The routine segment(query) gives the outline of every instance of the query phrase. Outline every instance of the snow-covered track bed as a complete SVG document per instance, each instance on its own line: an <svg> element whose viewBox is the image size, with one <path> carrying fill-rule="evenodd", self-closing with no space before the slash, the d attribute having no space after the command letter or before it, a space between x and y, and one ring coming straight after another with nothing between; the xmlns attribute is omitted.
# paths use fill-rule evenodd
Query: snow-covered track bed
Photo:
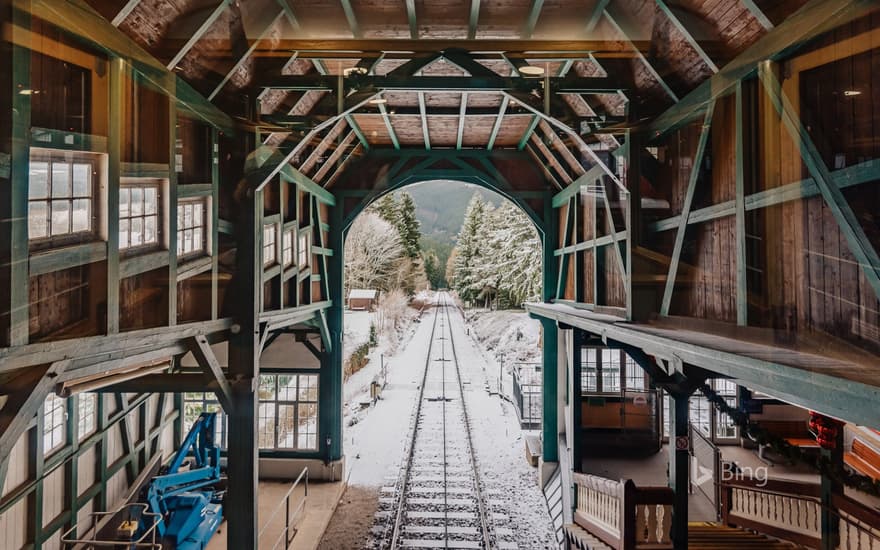
<svg viewBox="0 0 880 550"><path fill-rule="evenodd" d="M454 307L447 296L440 293L435 311L432 333L419 395L415 407L405 461L393 485L383 488L377 525L373 529L375 540L374 548L385 550L412 548L474 549L517 548L504 540L498 540L482 489L464 396L464 389L456 356L451 327L450 309Z"/></svg>

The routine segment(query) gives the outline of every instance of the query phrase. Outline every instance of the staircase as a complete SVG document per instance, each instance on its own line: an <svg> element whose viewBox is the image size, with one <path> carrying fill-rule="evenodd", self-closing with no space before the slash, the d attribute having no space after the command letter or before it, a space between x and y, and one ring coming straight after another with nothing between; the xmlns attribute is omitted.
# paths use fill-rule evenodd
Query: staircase
<svg viewBox="0 0 880 550"><path fill-rule="evenodd" d="M564 507L563 502L563 497L561 469L557 468L549 481L543 490L546 502L554 527L557 543L562 549L564 543L563 522L564 524L563 511Z"/></svg>
<svg viewBox="0 0 880 550"><path fill-rule="evenodd" d="M598 539L586 530L576 524L568 524L564 526L565 539L568 543L571 550L611 550L612 548Z"/></svg>
<svg viewBox="0 0 880 550"><path fill-rule="evenodd" d="M738 550L751 548L765 550L789 550L797 546L770 538L764 535L758 534L738 528L712 524L690 524L688 528L688 548L702 550Z"/></svg>

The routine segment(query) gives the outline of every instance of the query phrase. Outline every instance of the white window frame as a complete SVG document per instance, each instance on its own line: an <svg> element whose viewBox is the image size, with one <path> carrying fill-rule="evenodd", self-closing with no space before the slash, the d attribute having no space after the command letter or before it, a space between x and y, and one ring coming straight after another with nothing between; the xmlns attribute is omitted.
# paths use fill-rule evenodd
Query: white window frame
<svg viewBox="0 0 880 550"><path fill-rule="evenodd" d="M119 211L118 229L119 233L119 250L129 253L144 250L160 248L163 244L164 227L163 204L163 185L159 180L144 182L124 182L120 184ZM141 243L131 244L132 226L131 221L141 219L141 231L143 235ZM134 214L131 199L134 191L141 191L143 206L140 214ZM155 238L147 243L145 239L147 219L155 218ZM149 191L155 191L156 197L155 212L147 213L147 204L146 197ZM123 208L126 208L127 215L123 215Z"/></svg>
<svg viewBox="0 0 880 550"><path fill-rule="evenodd" d="M307 229L299 231L297 242L297 264L301 270L311 266L311 231Z"/></svg>
<svg viewBox="0 0 880 550"><path fill-rule="evenodd" d="M99 171L103 165L98 156L86 153L32 148L29 163L28 212L28 237L30 242L38 245L42 243L66 243L77 240L92 240L99 234L98 214L100 210L99 198L101 175ZM34 164L46 164L46 192L44 196L34 196ZM67 215L67 230L63 231L53 232L53 206L57 204L66 203ZM33 205L43 204L46 212L44 234L35 237L31 227L36 217L32 212ZM74 204L84 201L88 204L87 219L87 227L74 230ZM68 185L65 193L57 193L54 188L56 171L54 166L65 165ZM77 192L75 182L77 167L86 167L87 180L84 192Z"/></svg>
<svg viewBox="0 0 880 550"><path fill-rule="evenodd" d="M276 263L277 263L277 229L276 224L264 224L263 229L263 244L262 248L263 258L263 266L268 267Z"/></svg>
<svg viewBox="0 0 880 550"><path fill-rule="evenodd" d="M97 431L97 412L98 394L94 393L82 393L77 396L77 433L78 441L82 441Z"/></svg>
<svg viewBox="0 0 880 550"><path fill-rule="evenodd" d="M282 261L284 266L286 267L294 265L294 229L289 229L291 230L284 231L282 237Z"/></svg>
<svg viewBox="0 0 880 550"><path fill-rule="evenodd" d="M209 226L207 218L207 214L209 203L205 197L180 199L178 202L177 211L177 233L176 237L177 257L183 259L194 258L208 254L209 236ZM190 251L185 250L187 232L191 233L193 247ZM186 212L188 208L191 212L190 223L186 224ZM200 233L199 243L195 243L197 233ZM197 211L200 211L201 215L197 220Z"/></svg>
<svg viewBox="0 0 880 550"><path fill-rule="evenodd" d="M228 418L222 407L217 399L216 394L212 392L187 392L183 394L183 428L184 434L188 433L195 421L202 412L216 412L215 435L215 444L219 447L223 449L227 448L227 432Z"/></svg>
<svg viewBox="0 0 880 550"><path fill-rule="evenodd" d="M258 441L261 449L310 452L318 450L319 394L320 377L318 373L297 372L299 373L282 373L260 374L260 395L258 413ZM292 431L286 434L281 433L283 420L281 411L286 408L292 408ZM289 377L292 383L280 388L278 383L284 377ZM303 423L303 411L309 411L307 420ZM287 443L287 436L291 437L291 442ZM313 432L307 429L313 427ZM302 426L306 427L305 433Z"/></svg>
<svg viewBox="0 0 880 550"><path fill-rule="evenodd" d="M59 397L54 393L50 393L44 402L43 413L43 453L44 457L50 455L64 446L66 442L67 422L67 399Z"/></svg>

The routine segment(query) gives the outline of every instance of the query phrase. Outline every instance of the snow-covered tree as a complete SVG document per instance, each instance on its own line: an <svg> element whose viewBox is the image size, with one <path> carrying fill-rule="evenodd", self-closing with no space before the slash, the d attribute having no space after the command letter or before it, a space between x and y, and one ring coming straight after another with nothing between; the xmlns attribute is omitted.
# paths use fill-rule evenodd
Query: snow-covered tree
<svg viewBox="0 0 880 550"><path fill-rule="evenodd" d="M542 280L541 276L542 258L541 244L536 230L527 216L514 203L506 202L495 210L475 196L468 209L451 262L454 286L463 300L486 304L495 303L502 307L519 306L523 301L540 299Z"/></svg>
<svg viewBox="0 0 880 550"><path fill-rule="evenodd" d="M400 234L405 251L410 258L414 260L419 257L420 249L420 245L419 241L421 236L420 228L420 224L416 217L416 205L410 193L402 192L399 198L395 224Z"/></svg>
<svg viewBox="0 0 880 550"><path fill-rule="evenodd" d="M349 231L345 246L345 283L347 288L371 288L385 290L397 287L393 285L397 279L401 258L404 252L400 237L395 227L373 212L365 212L355 219Z"/></svg>

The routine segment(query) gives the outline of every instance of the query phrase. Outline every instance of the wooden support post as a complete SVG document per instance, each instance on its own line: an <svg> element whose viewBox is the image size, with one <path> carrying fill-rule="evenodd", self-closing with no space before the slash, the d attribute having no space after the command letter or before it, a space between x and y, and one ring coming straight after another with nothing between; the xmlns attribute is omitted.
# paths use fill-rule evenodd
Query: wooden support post
<svg viewBox="0 0 880 550"><path fill-rule="evenodd" d="M542 411L543 443L542 454L544 462L558 462L558 419L557 414L558 384L558 328L554 320L541 318L543 331L542 340L542 378L543 394ZM544 198L543 257L543 298L546 303L553 299L557 274L554 259L554 251L556 247L558 230L558 210L552 207L552 191L547 191Z"/></svg>
<svg viewBox="0 0 880 550"><path fill-rule="evenodd" d="M748 319L747 271L745 223L745 177L744 162L743 99L742 82L738 82L736 87L735 98L735 211L736 295L737 324L741 326L747 325Z"/></svg>
<svg viewBox="0 0 880 550"><path fill-rule="evenodd" d="M0 40L0 79L3 83L0 93L0 103L4 106L0 115L0 345L27 345L29 334L28 226L29 143L31 120L31 96L24 92L31 89L30 76L30 53L24 44L13 45L5 34ZM12 2L0 1L0 24L6 33L14 24L25 29L30 29L30 15L12 8Z"/></svg>
<svg viewBox="0 0 880 550"><path fill-rule="evenodd" d="M219 131L212 127L211 132L211 179L212 191L210 205L210 252L212 261L211 274L211 319L216 320L219 315L219 287L218 283L219 267L219 190L220 184L219 161Z"/></svg>
<svg viewBox="0 0 880 550"><path fill-rule="evenodd" d="M177 126L178 121L176 96L168 96L169 165L168 207L166 244L169 258L168 275L168 325L172 326L177 324L177 266L178 262L176 241L177 237L178 169L176 156ZM168 87L176 94L176 78L169 77Z"/></svg>
<svg viewBox="0 0 880 550"><path fill-rule="evenodd" d="M107 334L119 333L119 292L120 288L119 251L119 198L122 158L122 147L125 129L124 102L127 82L132 84L130 68L123 59L115 57L110 60L109 89L108 173L106 234L107 244L107 317L106 326Z"/></svg>
<svg viewBox="0 0 880 550"><path fill-rule="evenodd" d="M325 319L321 318L322 338L329 338L331 348L327 349L326 343L321 363L321 380L319 384L319 441L320 453L327 463L341 460L343 455L342 401L343 365L342 340L344 296L344 199L340 197L335 206L330 209L329 247L333 250L333 255L327 259L328 299L332 302L326 316L326 329L324 325Z"/></svg>
<svg viewBox="0 0 880 550"><path fill-rule="evenodd" d="M840 539L840 519L835 508L835 500L843 496L844 488L841 482L826 475L822 475L820 480L821 486L821 550L835 550L839 547ZM834 449L821 449L821 455L833 465L838 468L843 468L844 438L844 432L843 425L841 425L836 438Z"/></svg>
<svg viewBox="0 0 880 550"><path fill-rule="evenodd" d="M689 472L689 395L685 393L669 393L670 426L669 459L668 466L669 486L674 490L673 511L671 535L675 549L683 549L687 548Z"/></svg>
<svg viewBox="0 0 880 550"><path fill-rule="evenodd" d="M572 354L571 383L572 390L569 399L569 405L572 416L571 428L572 460L572 470L578 472L582 471L583 449L582 424L582 408L581 404L582 384L581 372L582 368L581 353L585 332L575 327L572 331L572 342L573 350Z"/></svg>
<svg viewBox="0 0 880 550"><path fill-rule="evenodd" d="M637 300L635 296L635 288L633 282L635 275L635 267L633 261L633 250L640 246L642 233L641 202L641 166L642 136L634 130L628 130L626 136L626 153L625 162L626 186L629 192L626 213L626 228L627 233L626 250L627 281L626 298L627 320L644 320L651 314L654 301L641 298ZM629 120L635 120L632 103L628 103Z"/></svg>
<svg viewBox="0 0 880 550"><path fill-rule="evenodd" d="M235 291L229 295L235 299L235 323L232 328L229 343L229 373L232 379L233 403L229 418L228 473L228 495L225 514L228 519L228 547L249 550L256 550L259 525L257 516L258 482L258 442L256 428L257 421L260 335L259 318L262 265L260 254L262 247L262 222L263 200L262 193L247 189L238 197L240 218L236 226L237 237Z"/></svg>

